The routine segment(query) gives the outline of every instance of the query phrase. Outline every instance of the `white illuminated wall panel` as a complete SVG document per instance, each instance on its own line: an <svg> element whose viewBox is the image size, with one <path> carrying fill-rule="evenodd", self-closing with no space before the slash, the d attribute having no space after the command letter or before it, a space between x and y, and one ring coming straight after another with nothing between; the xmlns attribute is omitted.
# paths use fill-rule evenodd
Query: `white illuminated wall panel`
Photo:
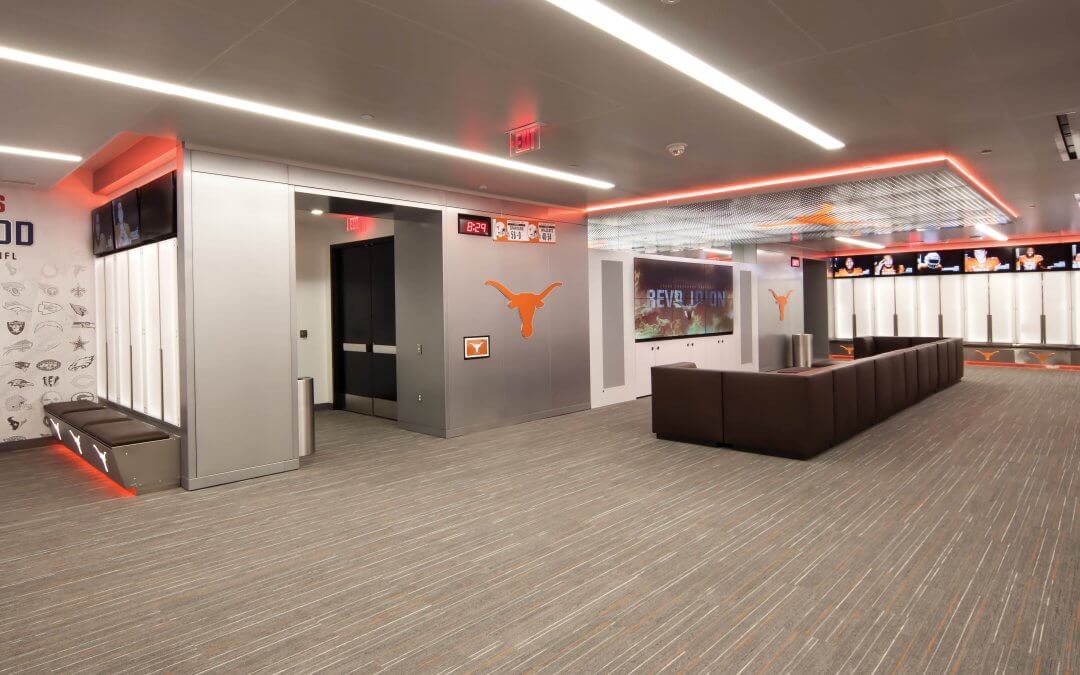
<svg viewBox="0 0 1080 675"><path fill-rule="evenodd" d="M116 255L116 318L117 388L117 397L113 400L123 406L131 408L131 329L129 283L129 252L123 252Z"/></svg>
<svg viewBox="0 0 1080 675"><path fill-rule="evenodd" d="M180 426L180 361L177 242L174 238L160 243L158 248L160 315L160 343L162 367L162 418L165 422Z"/></svg>
<svg viewBox="0 0 1080 675"><path fill-rule="evenodd" d="M1043 305L1046 318L1046 343L1051 344L1069 344L1071 340L1069 320L1070 309L1072 305L1070 295L1070 277L1078 273L1058 272L1043 273Z"/></svg>
<svg viewBox="0 0 1080 675"><path fill-rule="evenodd" d="M854 279L834 279L832 289L833 294L834 330L836 339L851 339L853 335L852 317L853 313L853 291Z"/></svg>
<svg viewBox="0 0 1080 675"><path fill-rule="evenodd" d="M890 336L895 335L894 319L895 309L895 291L893 278L874 278L871 282L873 286L874 318L874 330L873 335L884 336Z"/></svg>
<svg viewBox="0 0 1080 675"><path fill-rule="evenodd" d="M988 341L987 322L987 316L989 312L988 294L989 290L988 275L980 274L976 275L966 275L962 277L964 284L964 339L970 342L984 342Z"/></svg>
<svg viewBox="0 0 1080 675"><path fill-rule="evenodd" d="M107 364L107 343L108 323L106 314L107 290L105 271L106 267L106 258L97 258L94 262L95 296L95 340L96 395L100 398L108 398L107 385L108 381Z"/></svg>
<svg viewBox="0 0 1080 675"><path fill-rule="evenodd" d="M1006 342L1010 343L1016 341L1015 321L1015 306L1016 280L1017 274L989 274L990 310L992 317L992 341L997 342Z"/></svg>
<svg viewBox="0 0 1080 675"><path fill-rule="evenodd" d="M861 280L852 280L853 286L855 329L855 336L870 336L875 334L874 323L874 300L873 285L871 280L863 279Z"/></svg>
<svg viewBox="0 0 1080 675"><path fill-rule="evenodd" d="M145 332L145 301L143 291L145 282L143 274L143 254L148 248L138 248L127 252L129 285L128 293L130 328L131 378L131 399L130 408L145 413L146 354L143 348Z"/></svg>
<svg viewBox="0 0 1080 675"><path fill-rule="evenodd" d="M964 326L965 322L964 301L964 278L958 275L953 276L942 276L939 280L939 293L942 318L942 331L944 337L955 338L961 338L965 336Z"/></svg>
<svg viewBox="0 0 1080 675"><path fill-rule="evenodd" d="M916 279L910 275L906 277L899 277L895 279L895 299L897 319L897 334L901 336L911 336L918 335L918 320L917 309L918 305Z"/></svg>
<svg viewBox="0 0 1080 675"><path fill-rule="evenodd" d="M159 243L143 248L142 265L142 274L143 284L141 289L143 313L143 335L140 350L143 354L144 374L144 402L143 413L160 419L162 406L161 374L159 270Z"/></svg>
<svg viewBox="0 0 1080 675"><path fill-rule="evenodd" d="M107 400L118 401L119 397L118 363L119 359L117 349L119 330L119 319L117 313L117 279L116 264L118 257L115 255L105 258L105 286L106 324L103 331L107 334L107 348L105 352L107 363Z"/></svg>
<svg viewBox="0 0 1080 675"><path fill-rule="evenodd" d="M1044 273L1021 273L1007 276L1016 276L1015 283L1017 306L1017 329L1019 342L1039 344L1042 340L1041 321L1043 305L1042 306L1043 289L1042 285ZM999 341L997 320L995 316L994 339Z"/></svg>
<svg viewBox="0 0 1080 675"><path fill-rule="evenodd" d="M1080 309L1076 306L1080 301L1080 270L1069 273L1072 278L1072 307L1073 311L1072 322L1072 335L1071 344L1080 344Z"/></svg>
<svg viewBox="0 0 1080 675"><path fill-rule="evenodd" d="M914 335L922 337L938 337L939 331L940 296L940 277L919 277L915 279L917 290L917 327Z"/></svg>

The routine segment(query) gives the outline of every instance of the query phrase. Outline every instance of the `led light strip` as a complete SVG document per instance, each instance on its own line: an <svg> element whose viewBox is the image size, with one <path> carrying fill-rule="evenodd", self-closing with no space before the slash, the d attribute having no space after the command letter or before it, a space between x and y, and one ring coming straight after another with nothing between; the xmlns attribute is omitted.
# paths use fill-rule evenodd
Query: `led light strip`
<svg viewBox="0 0 1080 675"><path fill-rule="evenodd" d="M845 143L830 135L669 41L596 0L546 0L551 4L584 21L692 78L723 95L824 148L831 150L843 148Z"/></svg>
<svg viewBox="0 0 1080 675"><path fill-rule="evenodd" d="M733 193L746 192L762 189L826 181L863 174L900 170L940 163L944 163L955 169L973 186L1015 219L1020 215L1015 211L959 161L942 153L883 161L804 173L786 175L702 189L593 205L585 208L586 213L594 213L712 197Z"/></svg>
<svg viewBox="0 0 1080 675"><path fill-rule="evenodd" d="M478 163L599 189L612 189L613 183L561 171L528 164L426 140L262 103L67 60L0 46L0 59L194 101L304 125Z"/></svg>
<svg viewBox="0 0 1080 675"><path fill-rule="evenodd" d="M837 241L858 247L877 250L886 248L886 246L882 244L841 236L833 238Z"/></svg>
<svg viewBox="0 0 1080 675"><path fill-rule="evenodd" d="M0 154L5 154L45 159L73 162L79 162L82 158L78 155L48 151L5 145L0 145Z"/></svg>
<svg viewBox="0 0 1080 675"><path fill-rule="evenodd" d="M974 226L976 230L998 241L1004 242L1009 241L1008 237L993 227L987 224L979 223Z"/></svg>

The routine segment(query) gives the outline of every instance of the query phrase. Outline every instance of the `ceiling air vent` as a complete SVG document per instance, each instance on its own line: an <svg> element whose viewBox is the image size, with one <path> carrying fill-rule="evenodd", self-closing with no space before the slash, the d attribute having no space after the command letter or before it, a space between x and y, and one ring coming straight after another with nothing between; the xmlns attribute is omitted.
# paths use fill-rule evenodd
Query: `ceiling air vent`
<svg viewBox="0 0 1080 675"><path fill-rule="evenodd" d="M1059 135L1055 138L1062 161L1070 161L1078 159L1077 146L1077 138L1072 131L1069 114L1061 114L1056 117L1059 130Z"/></svg>

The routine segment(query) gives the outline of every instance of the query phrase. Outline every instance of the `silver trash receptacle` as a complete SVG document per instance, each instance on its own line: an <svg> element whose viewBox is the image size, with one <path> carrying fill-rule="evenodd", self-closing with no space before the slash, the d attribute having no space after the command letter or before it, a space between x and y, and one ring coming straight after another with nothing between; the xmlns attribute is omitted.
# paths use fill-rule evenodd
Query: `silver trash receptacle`
<svg viewBox="0 0 1080 675"><path fill-rule="evenodd" d="M298 407L299 457L309 456L315 452L314 411L314 381L312 377L300 377L297 381Z"/></svg>
<svg viewBox="0 0 1080 675"><path fill-rule="evenodd" d="M792 357L793 367L802 368L808 368L812 367L813 361L813 334L796 334L791 337L792 343Z"/></svg>

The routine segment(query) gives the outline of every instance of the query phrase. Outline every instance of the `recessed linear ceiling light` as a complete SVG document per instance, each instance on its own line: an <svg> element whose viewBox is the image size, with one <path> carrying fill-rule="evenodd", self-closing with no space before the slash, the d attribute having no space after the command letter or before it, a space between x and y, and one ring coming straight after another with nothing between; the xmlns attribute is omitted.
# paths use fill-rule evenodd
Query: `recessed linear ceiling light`
<svg viewBox="0 0 1080 675"><path fill-rule="evenodd" d="M701 249L707 252L717 254L723 256L727 256L734 255L732 251L727 249L713 248L705 248Z"/></svg>
<svg viewBox="0 0 1080 675"><path fill-rule="evenodd" d="M315 216L320 216L324 214L324 210L315 208L317 209L312 209L311 208L310 213Z"/></svg>
<svg viewBox="0 0 1080 675"><path fill-rule="evenodd" d="M834 239L840 242L859 247L870 249L884 249L886 245L853 238L838 236Z"/></svg>
<svg viewBox="0 0 1080 675"><path fill-rule="evenodd" d="M988 236L998 241L1004 242L1009 240L1008 237L990 225L981 223L975 225L975 229L987 236Z"/></svg>
<svg viewBox="0 0 1080 675"><path fill-rule="evenodd" d="M0 154L6 154L53 160L72 162L79 162L82 158L77 155L25 148L13 146L0 145Z"/></svg>
<svg viewBox="0 0 1080 675"><path fill-rule="evenodd" d="M662 37L595 0L548 0L546 1L658 60L826 149L833 150L844 148L844 143L804 120L736 80Z"/></svg>
<svg viewBox="0 0 1080 675"><path fill-rule="evenodd" d="M546 168L452 146L303 112L122 72L6 47L0 47L0 59L167 95L304 125L423 151L599 189L612 189L613 183Z"/></svg>

